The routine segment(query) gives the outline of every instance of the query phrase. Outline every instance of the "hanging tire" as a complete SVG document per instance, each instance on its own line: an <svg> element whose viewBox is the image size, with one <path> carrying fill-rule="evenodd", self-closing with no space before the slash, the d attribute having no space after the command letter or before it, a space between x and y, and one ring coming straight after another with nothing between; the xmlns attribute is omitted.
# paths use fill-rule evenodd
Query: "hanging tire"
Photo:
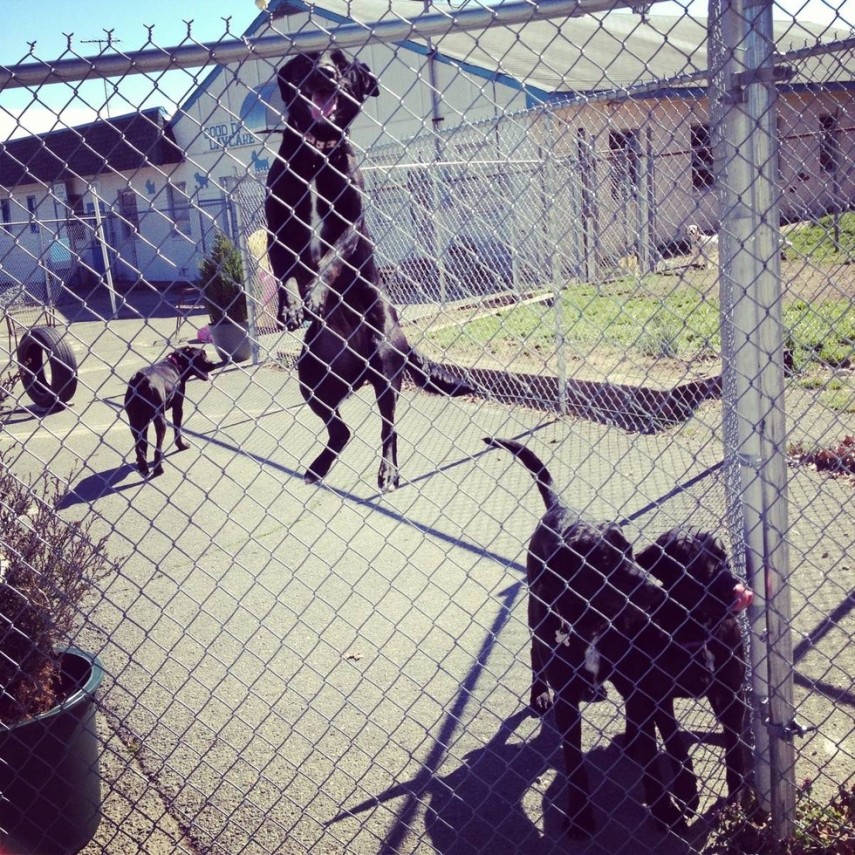
<svg viewBox="0 0 855 855"><path fill-rule="evenodd" d="M37 406L48 409L71 400L77 388L77 362L72 349L57 329L50 327L35 327L27 332L20 341L17 351L20 374L26 392Z"/></svg>

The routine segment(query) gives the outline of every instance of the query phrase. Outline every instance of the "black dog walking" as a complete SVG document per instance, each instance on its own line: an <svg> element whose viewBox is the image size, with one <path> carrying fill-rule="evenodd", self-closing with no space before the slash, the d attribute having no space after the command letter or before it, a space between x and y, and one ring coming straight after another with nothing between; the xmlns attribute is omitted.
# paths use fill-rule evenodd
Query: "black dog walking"
<svg viewBox="0 0 855 855"><path fill-rule="evenodd" d="M186 381L190 377L196 377L204 381L209 380L209 372L217 366L208 360L204 349L186 346L175 351L163 360L137 372L129 381L124 400L124 407L128 416L134 443L138 470L144 477L149 475L147 459L147 436L149 423L154 423L156 443L152 475L157 476L163 473L163 445L166 429L166 410L172 408L175 442L179 452L190 447L182 438L181 432Z"/></svg>
<svg viewBox="0 0 855 855"><path fill-rule="evenodd" d="M352 434L340 416L339 407L352 392L369 382L373 386L381 418L382 458L377 481L382 492L399 486L395 411L404 371L409 371L418 385L429 391L451 395L472 394L472 389L462 381L453 379L411 347L401 329L397 313L380 288L373 246L367 231L363 211L363 182L346 132L367 99L379 95L378 81L364 63L349 60L339 49L326 54L314 53L295 56L278 71L278 84L288 112L278 155L269 173L265 206L270 264L279 284L277 322L291 331L300 327L305 311L310 321L297 367L303 397L314 412L328 425L328 446L309 466L304 479L312 484L325 476ZM312 250L313 213L320 225L319 259Z"/></svg>

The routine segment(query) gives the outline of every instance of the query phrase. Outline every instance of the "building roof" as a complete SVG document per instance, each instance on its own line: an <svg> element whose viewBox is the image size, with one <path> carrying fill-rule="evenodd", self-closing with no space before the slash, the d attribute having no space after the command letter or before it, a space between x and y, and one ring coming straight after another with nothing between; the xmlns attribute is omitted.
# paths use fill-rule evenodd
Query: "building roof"
<svg viewBox="0 0 855 855"><path fill-rule="evenodd" d="M546 99L556 94L583 93L618 90L703 72L708 68L707 19L681 15L677 16L614 11L606 13L540 20L518 25L446 33L432 43L441 61L463 65L467 71L525 89L536 98ZM404 16L414 17L422 10L417 3L390 4L388 0L323 0L313 3L296 0L279 0L292 11L301 3L318 21L318 26L329 30L329 21L343 22L357 20L362 23L397 20ZM789 19L773 21L774 36L779 53L851 37L850 28L834 27ZM853 74L839 58L828 56L800 61L790 84L852 82ZM424 43L415 38L401 45L423 51ZM435 1L435 8L450 11L452 7ZM277 3L270 5L275 14Z"/></svg>
<svg viewBox="0 0 855 855"><path fill-rule="evenodd" d="M93 176L105 171L118 172L134 170L147 165L166 165L180 162L183 156L175 141L162 108L150 108L119 117L99 120L88 124L0 143L0 186L7 188L38 182L46 184L78 176Z"/></svg>

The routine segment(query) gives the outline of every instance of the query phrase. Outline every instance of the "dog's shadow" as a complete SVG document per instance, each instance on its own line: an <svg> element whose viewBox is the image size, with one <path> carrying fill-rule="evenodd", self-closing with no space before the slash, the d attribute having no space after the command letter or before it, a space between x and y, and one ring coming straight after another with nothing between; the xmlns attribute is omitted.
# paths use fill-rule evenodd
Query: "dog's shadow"
<svg viewBox="0 0 855 855"><path fill-rule="evenodd" d="M126 463L117 467L101 472L93 473L83 478L67 492L58 504L56 508L61 509L84 503L90 504L108 495L116 493L126 489L137 487L146 480L137 474L136 467ZM138 477L126 484L121 483L132 474Z"/></svg>
<svg viewBox="0 0 855 855"><path fill-rule="evenodd" d="M444 855L498 855L502 853L561 853L572 855L684 855L695 852L698 841L708 830L704 821L691 825L685 838L658 830L644 807L638 769L625 752L622 736L588 750L585 755L597 830L589 839L573 840L565 834L565 807L569 798L558 734L551 715L545 717L533 739L512 742L508 740L528 714L525 710L504 721L496 735L484 747L467 754L457 769L447 776L434 779L427 792L426 830L435 851ZM547 786L541 782L550 773L554 780Z"/></svg>
<svg viewBox="0 0 855 855"><path fill-rule="evenodd" d="M426 830L435 851L447 855L478 852L493 853L509 851L511 842L517 852L544 852L544 837L526 810L525 801L543 776L561 762L551 727L541 726L532 740L510 741L513 734L529 716L528 711L520 711L502 723L498 731L486 745L467 754L456 769L445 777L435 777L427 793Z"/></svg>

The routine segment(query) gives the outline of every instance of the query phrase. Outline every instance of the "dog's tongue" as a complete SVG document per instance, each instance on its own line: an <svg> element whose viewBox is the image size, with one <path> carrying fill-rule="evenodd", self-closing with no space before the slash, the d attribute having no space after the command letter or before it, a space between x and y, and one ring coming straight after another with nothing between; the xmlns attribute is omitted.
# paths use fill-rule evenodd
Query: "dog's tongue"
<svg viewBox="0 0 855 855"><path fill-rule="evenodd" d="M754 595L752 590L744 585L740 583L734 587L733 592L734 599L731 605L731 611L736 613L748 608L752 604Z"/></svg>
<svg viewBox="0 0 855 855"><path fill-rule="evenodd" d="M312 117L315 121L329 118L334 114L337 104L337 98L335 92L329 94L321 93L315 93L312 97L311 109Z"/></svg>

